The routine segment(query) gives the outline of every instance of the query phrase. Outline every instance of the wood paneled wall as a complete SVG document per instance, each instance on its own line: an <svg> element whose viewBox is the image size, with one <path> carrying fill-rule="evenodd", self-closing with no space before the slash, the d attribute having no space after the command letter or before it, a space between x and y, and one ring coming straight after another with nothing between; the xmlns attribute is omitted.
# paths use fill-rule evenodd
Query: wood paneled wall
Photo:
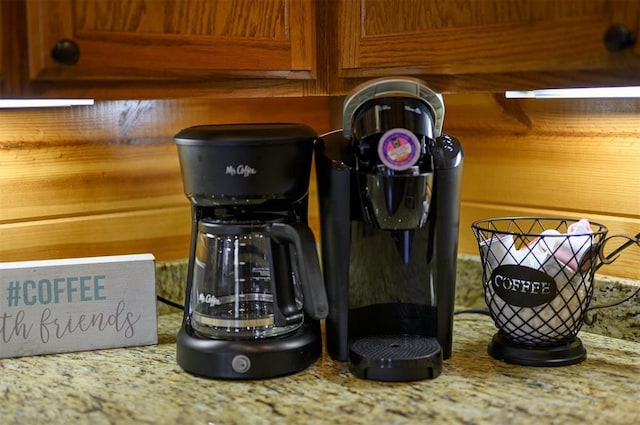
<svg viewBox="0 0 640 425"><path fill-rule="evenodd" d="M320 133L339 126L341 99L315 97L227 100L188 99L182 100L100 102L92 107L57 109L0 111L0 261L151 252L161 261L187 258L190 208L183 194L176 149L171 137L183 127L206 123L289 121L307 123ZM637 234L640 230L640 100L507 100L501 95L482 94L446 95L445 131L461 139L465 152L459 252L478 254L470 227L474 220L496 216L537 215L585 217L606 225L612 233ZM640 279L640 247L629 248L615 264L601 268L603 274ZM310 187L310 223L318 235L318 213L314 179ZM623 241L611 240L612 248Z"/></svg>
<svg viewBox="0 0 640 425"><path fill-rule="evenodd" d="M640 101L632 99L548 100L526 100L506 99L501 95L445 95L446 114L444 130L460 138L465 151L459 251L477 254L477 245L470 228L472 222L478 219L502 216L557 216L573 218L587 218L607 226L610 235L621 233L634 235L640 232ZM640 279L640 247L630 247L614 264L602 267L598 273ZM605 251L610 252L624 241L612 238Z"/></svg>
<svg viewBox="0 0 640 425"><path fill-rule="evenodd" d="M188 254L190 223L190 206L183 192L177 153L172 137L181 129L192 125L239 122L298 122L308 124L319 132L328 130L328 99L319 97L228 100L191 99L183 100L98 102L95 106L60 109L20 110L0 110L0 261L9 261L150 252L160 261L186 258ZM314 193L310 198L315 202L317 197ZM317 213L314 224L317 229Z"/></svg>

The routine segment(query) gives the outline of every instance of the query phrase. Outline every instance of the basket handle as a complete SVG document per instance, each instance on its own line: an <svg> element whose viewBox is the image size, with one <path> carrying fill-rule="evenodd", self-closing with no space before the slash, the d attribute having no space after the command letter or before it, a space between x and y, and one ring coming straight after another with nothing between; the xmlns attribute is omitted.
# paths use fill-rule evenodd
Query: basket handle
<svg viewBox="0 0 640 425"><path fill-rule="evenodd" d="M598 250L598 256L600 263L596 265L594 270L597 270L604 265L613 263L620 255L623 250L634 244L640 246L640 232L634 236L623 234L614 235L605 239ZM588 317L586 314L592 310L613 307L623 303L634 297L640 292L640 287L630 295L621 300L615 301L607 304L589 307L584 311L584 323L588 325L593 325L597 320L597 315L595 312L592 317ZM604 248L608 241L616 237L621 237L628 240L609 254L605 256L604 252Z"/></svg>

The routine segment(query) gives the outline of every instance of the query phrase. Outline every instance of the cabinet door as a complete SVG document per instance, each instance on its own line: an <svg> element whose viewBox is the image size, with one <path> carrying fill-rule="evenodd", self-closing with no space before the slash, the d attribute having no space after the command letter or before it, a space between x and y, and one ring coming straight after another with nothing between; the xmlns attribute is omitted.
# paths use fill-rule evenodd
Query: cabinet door
<svg viewBox="0 0 640 425"><path fill-rule="evenodd" d="M315 0L27 0L27 17L29 44L29 70L31 80L118 80L129 79L150 80L159 79L196 81L223 76L265 78L311 79L315 74Z"/></svg>
<svg viewBox="0 0 640 425"><path fill-rule="evenodd" d="M603 43L604 34L612 24L623 24L634 33L638 32L639 0L516 0L337 0L339 23L343 48L340 54L339 71L342 77L366 77L386 75L390 73L444 75L461 74L515 73L529 71L599 70L620 67L630 60L638 62L638 53L616 54L608 52Z"/></svg>
<svg viewBox="0 0 640 425"><path fill-rule="evenodd" d="M3 29L2 8L0 8L0 95L5 96L5 73L4 52L3 53L4 45L3 40L4 34Z"/></svg>

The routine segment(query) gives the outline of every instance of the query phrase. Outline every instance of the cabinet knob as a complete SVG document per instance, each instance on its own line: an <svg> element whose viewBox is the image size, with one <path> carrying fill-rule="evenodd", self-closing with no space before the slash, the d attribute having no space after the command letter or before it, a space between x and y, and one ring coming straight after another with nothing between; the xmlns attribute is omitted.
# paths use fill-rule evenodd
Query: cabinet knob
<svg viewBox="0 0 640 425"><path fill-rule="evenodd" d="M606 48L610 52L619 52L633 46L636 42L636 36L623 25L619 24L615 24L610 26L606 32L603 40Z"/></svg>
<svg viewBox="0 0 640 425"><path fill-rule="evenodd" d="M74 41L70 39L60 39L54 46L51 51L51 55L53 59L62 64L67 65L73 65L77 63L79 59L80 53L78 45Z"/></svg>

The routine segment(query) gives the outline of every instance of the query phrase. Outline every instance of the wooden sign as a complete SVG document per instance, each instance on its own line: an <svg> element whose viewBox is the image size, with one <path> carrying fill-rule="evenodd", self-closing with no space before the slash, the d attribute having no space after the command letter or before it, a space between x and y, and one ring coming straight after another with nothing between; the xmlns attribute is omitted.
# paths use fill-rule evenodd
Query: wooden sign
<svg viewBox="0 0 640 425"><path fill-rule="evenodd" d="M0 358L25 356L141 345L157 344L157 329L154 256L150 254L131 255L4 263L0 263Z"/></svg>

